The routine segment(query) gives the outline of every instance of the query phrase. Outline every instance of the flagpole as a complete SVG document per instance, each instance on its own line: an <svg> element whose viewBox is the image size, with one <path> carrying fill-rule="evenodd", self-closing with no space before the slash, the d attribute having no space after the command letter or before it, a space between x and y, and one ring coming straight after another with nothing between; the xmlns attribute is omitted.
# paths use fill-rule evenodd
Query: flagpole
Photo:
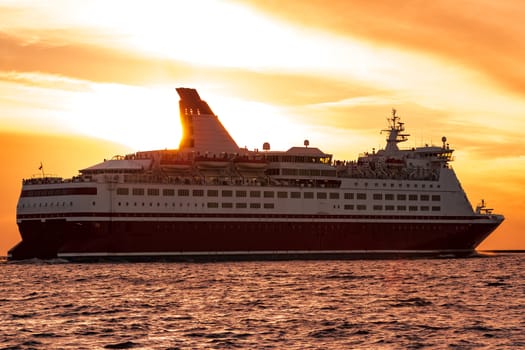
<svg viewBox="0 0 525 350"><path fill-rule="evenodd" d="M45 176L44 170L42 162L40 162L40 165L39 170L41 170L42 176L43 179Z"/></svg>

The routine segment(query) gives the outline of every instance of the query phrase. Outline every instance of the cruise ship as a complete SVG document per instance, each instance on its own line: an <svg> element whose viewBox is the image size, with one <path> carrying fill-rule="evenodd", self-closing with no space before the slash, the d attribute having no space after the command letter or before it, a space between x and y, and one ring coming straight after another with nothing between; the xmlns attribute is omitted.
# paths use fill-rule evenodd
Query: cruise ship
<svg viewBox="0 0 525 350"><path fill-rule="evenodd" d="M409 135L395 110L388 119L388 125L382 132L386 137L385 148L360 155L356 160L339 160L304 141L303 145L280 151L271 150L269 143L264 143L261 150L240 148L195 89L177 88L183 135L178 149L144 151L113 158L80 170L78 175L71 178L43 176L23 180L16 217L22 240L8 252L8 259L15 260L36 258L45 259L61 258L74 261L114 259L146 260L153 259L187 260L286 259L340 259L360 257L421 255L468 255L505 220L482 202L473 208L450 164L453 152L444 136L441 144L402 149L397 145L406 141Z"/></svg>

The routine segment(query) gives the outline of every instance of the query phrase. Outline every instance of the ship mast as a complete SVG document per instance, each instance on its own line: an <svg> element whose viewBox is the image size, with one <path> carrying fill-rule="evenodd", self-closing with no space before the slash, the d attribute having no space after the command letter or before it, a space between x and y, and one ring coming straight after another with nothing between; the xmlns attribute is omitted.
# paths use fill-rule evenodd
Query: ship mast
<svg viewBox="0 0 525 350"><path fill-rule="evenodd" d="M386 138L387 144L385 150L385 154L393 154L398 152L399 150L397 143L404 142L408 140L409 134L403 133L405 130L404 123L400 122L400 117L395 113L397 113L396 109L392 109L392 117L387 119L389 123L389 129L383 129L382 132L388 133L388 137Z"/></svg>

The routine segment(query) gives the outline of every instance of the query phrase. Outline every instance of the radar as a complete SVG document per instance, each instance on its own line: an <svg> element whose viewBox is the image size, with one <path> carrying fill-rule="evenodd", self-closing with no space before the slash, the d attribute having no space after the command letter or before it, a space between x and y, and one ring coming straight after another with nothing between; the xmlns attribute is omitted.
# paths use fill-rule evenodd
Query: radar
<svg viewBox="0 0 525 350"><path fill-rule="evenodd" d="M263 144L263 150L268 151L270 150L270 143L266 142Z"/></svg>
<svg viewBox="0 0 525 350"><path fill-rule="evenodd" d="M307 140L304 140L304 146L307 147L309 146L309 140L305 139Z"/></svg>
<svg viewBox="0 0 525 350"><path fill-rule="evenodd" d="M446 145L447 139L444 135L441 140L443 144L443 148L446 148Z"/></svg>

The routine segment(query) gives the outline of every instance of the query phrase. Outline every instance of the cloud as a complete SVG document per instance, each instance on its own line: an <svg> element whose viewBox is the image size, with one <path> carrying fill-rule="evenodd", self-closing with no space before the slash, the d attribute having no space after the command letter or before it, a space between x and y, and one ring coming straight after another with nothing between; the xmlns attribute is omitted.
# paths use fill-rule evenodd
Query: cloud
<svg viewBox="0 0 525 350"><path fill-rule="evenodd" d="M525 16L525 5L520 1L495 2L491 1L455 1L451 0L431 1L410 1L401 3L389 1L331 1L328 7L326 1L316 0L300 2L294 1L269 0L269 1L253 1L252 5L273 16L305 26L317 28L344 36L359 37L382 46L402 47L408 49L438 56L448 61L455 62L479 71L505 87L519 94L525 94L525 68L522 63L525 56L525 43L522 39L525 35L523 20Z"/></svg>
<svg viewBox="0 0 525 350"><path fill-rule="evenodd" d="M39 32L39 39L29 40L32 35L16 36L0 32L0 70L5 72L0 75L0 79L16 81L26 84L50 86L51 82L50 78L43 79L42 74L48 77L54 76L53 83L62 88L82 88L81 84L75 86L72 79L104 83L115 83L135 85L154 84L172 84L176 86L187 84L203 84L218 90L227 90L233 95L250 100L286 105L293 105L319 103L378 93L380 89L361 83L354 83L333 78L305 74L254 70L238 68L196 66L185 62L148 56L134 51L80 43L59 44L44 38L56 36L56 31L48 35L44 32ZM37 75L23 72L35 72L42 73ZM67 35L74 36L69 30Z"/></svg>
<svg viewBox="0 0 525 350"><path fill-rule="evenodd" d="M25 72L7 71L9 72L0 71L0 81L2 81L20 84L27 86L47 88L56 90L77 91L90 91L91 89L87 82L62 76L30 72Z"/></svg>
<svg viewBox="0 0 525 350"><path fill-rule="evenodd" d="M121 50L113 49L95 45L78 43L74 44L59 44L40 39L47 34L39 32L39 38L28 42L28 36L15 36L0 32L0 69L4 71L33 72L39 72L70 77L83 80L98 82L117 82L133 84L139 84L154 81L162 77L165 71L174 72L178 68L168 61L158 60L152 60L142 56ZM72 32L68 31L69 35L75 36Z"/></svg>

